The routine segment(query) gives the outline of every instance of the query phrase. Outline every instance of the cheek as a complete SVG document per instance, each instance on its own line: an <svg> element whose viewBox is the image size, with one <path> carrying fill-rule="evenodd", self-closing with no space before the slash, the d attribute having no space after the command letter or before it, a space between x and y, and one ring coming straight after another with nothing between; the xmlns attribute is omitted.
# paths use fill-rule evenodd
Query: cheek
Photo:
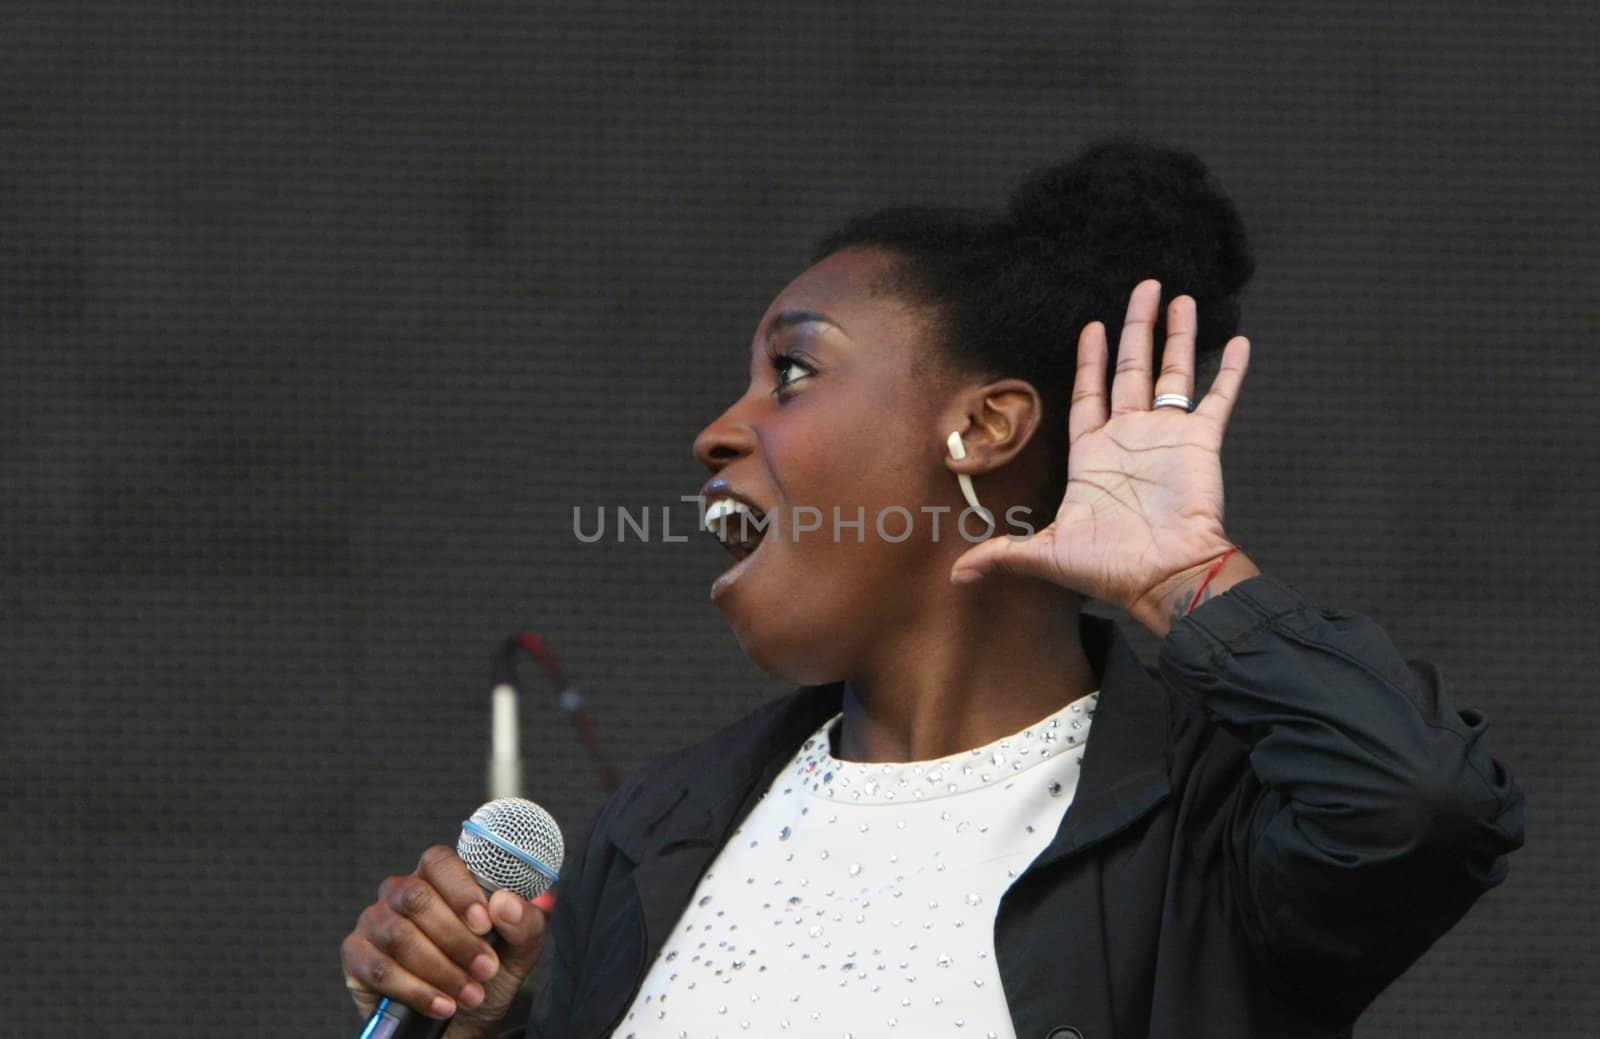
<svg viewBox="0 0 1600 1039"><path fill-rule="evenodd" d="M831 518L834 505L851 517L858 506L865 506L869 519L875 511L895 504L914 512L930 499L930 465L936 457L913 429L927 424L898 420L890 410L866 400L839 415L817 414L814 421L772 434L766 445L775 477L789 506L814 506Z"/></svg>
<svg viewBox="0 0 1600 1039"><path fill-rule="evenodd" d="M921 431L931 427L925 415L904 416L906 409L880 403L894 396L864 394L807 416L808 421L775 430L764 445L782 494L785 568L801 569L816 580L805 582L798 573L785 574L792 594L802 594L795 584L826 585L805 590L826 593L840 606L859 598L875 598L874 588L892 577L903 588L905 572L927 553L932 528L922 506L950 500L935 483L942 473L936 448ZM797 518L822 529L794 535Z"/></svg>

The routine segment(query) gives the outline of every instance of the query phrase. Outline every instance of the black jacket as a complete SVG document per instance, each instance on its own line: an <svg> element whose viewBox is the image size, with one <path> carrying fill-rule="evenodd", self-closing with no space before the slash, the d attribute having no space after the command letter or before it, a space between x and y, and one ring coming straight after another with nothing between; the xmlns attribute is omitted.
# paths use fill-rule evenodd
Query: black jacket
<svg viewBox="0 0 1600 1039"><path fill-rule="evenodd" d="M1176 624L1161 646L1158 674L1148 673L1110 622L1085 617L1082 635L1102 688L1077 793L1055 837L1002 899L995 927L996 957L1018 1039L1346 1037L1359 1012L1506 874L1506 854L1522 844L1522 791L1483 745L1484 720L1450 703L1432 667L1406 663L1375 623L1353 614L1321 610L1284 584L1262 576L1236 585ZM552 978L527 1034L552 1039L607 1036L629 1005L705 869L799 744L840 709L839 686L807 688L765 706L714 737L649 767L601 809L582 854L563 873L551 926Z"/></svg>

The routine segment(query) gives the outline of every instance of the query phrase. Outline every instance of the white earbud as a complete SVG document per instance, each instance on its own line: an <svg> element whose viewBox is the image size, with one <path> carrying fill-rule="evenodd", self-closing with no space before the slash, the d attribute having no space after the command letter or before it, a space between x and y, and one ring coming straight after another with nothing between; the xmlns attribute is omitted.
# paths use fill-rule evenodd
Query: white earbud
<svg viewBox="0 0 1600 1039"><path fill-rule="evenodd" d="M981 515L988 517L988 512L980 504L976 495L970 475L963 473L957 473L957 478L962 492L967 502L972 509ZM959 430L951 433L947 439L947 443L950 454L956 460L962 460L966 458L966 454Z"/></svg>

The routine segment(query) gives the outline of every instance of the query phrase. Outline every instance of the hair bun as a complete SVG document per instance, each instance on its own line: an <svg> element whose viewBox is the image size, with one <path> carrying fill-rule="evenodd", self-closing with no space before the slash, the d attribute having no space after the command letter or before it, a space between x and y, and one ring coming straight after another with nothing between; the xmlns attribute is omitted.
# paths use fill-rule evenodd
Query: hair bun
<svg viewBox="0 0 1600 1039"><path fill-rule="evenodd" d="M1119 136L1096 142L1071 161L1035 172L1016 189L999 229L1002 235L1079 286L1094 286L1103 300L1109 332L1119 328L1128 293L1141 280L1154 277L1162 282L1164 300L1184 293L1195 297L1200 321L1199 349L1203 354L1219 350L1238 325L1239 295L1255 269L1242 222L1235 207L1198 157L1183 150Z"/></svg>

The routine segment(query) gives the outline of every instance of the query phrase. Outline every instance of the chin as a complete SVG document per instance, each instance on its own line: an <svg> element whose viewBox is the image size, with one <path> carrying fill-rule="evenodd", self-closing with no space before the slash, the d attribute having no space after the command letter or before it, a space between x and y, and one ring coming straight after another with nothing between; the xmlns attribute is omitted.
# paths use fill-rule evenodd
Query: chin
<svg viewBox="0 0 1600 1039"><path fill-rule="evenodd" d="M841 608L843 597L818 595L818 588L838 586L812 576L804 582L784 582L775 574L764 574L752 567L715 599L743 652L762 671L792 685L820 685L844 679L847 669L843 659L848 641L846 633L833 630L849 612Z"/></svg>
<svg viewBox="0 0 1600 1039"><path fill-rule="evenodd" d="M796 646L793 639L752 637L735 628L735 634L742 649L750 660L762 671L785 683L803 686L822 685L844 679L840 669L830 667L823 655L810 651L812 647Z"/></svg>

